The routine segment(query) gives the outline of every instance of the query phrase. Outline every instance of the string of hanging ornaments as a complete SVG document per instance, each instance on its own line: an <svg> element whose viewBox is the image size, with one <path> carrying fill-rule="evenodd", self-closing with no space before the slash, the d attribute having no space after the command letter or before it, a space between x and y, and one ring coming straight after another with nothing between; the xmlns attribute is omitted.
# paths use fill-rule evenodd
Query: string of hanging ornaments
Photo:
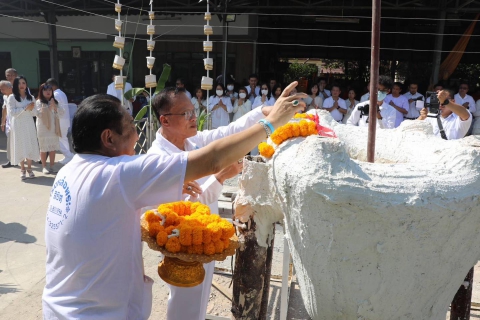
<svg viewBox="0 0 480 320"><path fill-rule="evenodd" d="M147 42L147 48L150 56L146 57L147 61L147 67L149 70L149 74L145 76L145 87L150 89L150 97L152 97L152 88L157 87L156 75L151 73L154 65L155 59L153 56L153 52L155 45L155 41L153 40L153 36L155 33L155 27L153 24L154 15L153 6L153 0L150 0L150 8L149 15L150 23L147 27L147 34L151 37Z"/></svg>
<svg viewBox="0 0 480 320"><path fill-rule="evenodd" d="M122 54L125 44L125 39L122 35L122 22L120 14L122 9L122 4L121 6L120 0L117 0L117 2L115 5L115 10L118 16L115 22L115 28L118 32L118 36L115 36L115 40L113 46L114 47L118 48L119 52L114 58L113 67L114 68L120 71L120 75L115 77L114 82L115 88L123 91L124 87L123 66L124 68L125 60ZM121 100L123 106L124 104L124 98L122 93L122 98Z"/></svg>
<svg viewBox="0 0 480 320"><path fill-rule="evenodd" d="M203 49L206 53L206 57L204 60L204 67L207 73L206 77L202 77L201 84L201 89L206 90L207 92L206 100L206 105L209 106L209 91L213 89L213 78L211 78L209 74L210 70L213 70L213 58L210 58L209 54L213 49L213 44L211 40L210 42L209 36L213 34L213 30L209 23L211 19L211 14L209 11L209 3L207 0L207 12L205 12L204 20L206 21L206 25L204 27L204 33L207 37L206 41L203 42ZM207 129L211 129L211 112L207 109Z"/></svg>

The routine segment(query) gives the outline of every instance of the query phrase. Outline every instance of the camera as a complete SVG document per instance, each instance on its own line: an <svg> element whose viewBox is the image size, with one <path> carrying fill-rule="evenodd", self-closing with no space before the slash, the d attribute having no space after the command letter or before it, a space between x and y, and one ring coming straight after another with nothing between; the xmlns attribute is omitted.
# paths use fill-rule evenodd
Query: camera
<svg viewBox="0 0 480 320"><path fill-rule="evenodd" d="M440 112L440 103L438 99L437 94L436 92L426 91L426 96L430 98L429 102L425 104L428 111L428 117L434 117L434 118L438 116Z"/></svg>
<svg viewBox="0 0 480 320"><path fill-rule="evenodd" d="M360 118L363 116L368 116L369 114L369 104L364 104L366 105L360 106L359 105L358 109L361 113Z"/></svg>

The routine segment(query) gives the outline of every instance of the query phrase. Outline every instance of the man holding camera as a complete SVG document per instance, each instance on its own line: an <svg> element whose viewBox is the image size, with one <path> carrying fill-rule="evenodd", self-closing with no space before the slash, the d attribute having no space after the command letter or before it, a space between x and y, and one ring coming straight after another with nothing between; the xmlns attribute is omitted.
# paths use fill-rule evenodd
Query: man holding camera
<svg viewBox="0 0 480 320"><path fill-rule="evenodd" d="M440 137L446 140L462 139L467 133L472 122L472 116L469 110L463 106L456 103L454 99L452 99L452 93L447 90L442 90L437 94L440 106L439 109L439 113L436 117L428 116L428 112L427 108L423 108L420 113L418 120L425 120L431 124L433 128L433 132L435 136Z"/></svg>
<svg viewBox="0 0 480 320"><path fill-rule="evenodd" d="M377 104L377 127L384 129L391 129L395 128L395 124L397 111L390 105L384 101L392 86L392 81L390 77L386 76L380 76L377 87L378 91L377 96L378 101ZM366 127L368 126L369 108L370 102L367 100L356 105L347 121L346 125Z"/></svg>

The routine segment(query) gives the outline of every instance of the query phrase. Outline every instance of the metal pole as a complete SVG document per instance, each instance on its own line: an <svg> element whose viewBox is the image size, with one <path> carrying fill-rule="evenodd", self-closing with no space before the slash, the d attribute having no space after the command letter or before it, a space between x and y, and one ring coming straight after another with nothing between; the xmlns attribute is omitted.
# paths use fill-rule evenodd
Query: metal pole
<svg viewBox="0 0 480 320"><path fill-rule="evenodd" d="M443 35L445 27L446 7L446 0L440 0L439 5L439 17L440 19L437 24L437 34L435 40L433 56L433 67L431 81L432 85L436 83L440 80L439 74L441 62L441 52L443 45Z"/></svg>
<svg viewBox="0 0 480 320"><path fill-rule="evenodd" d="M370 85L370 102L368 134L367 159L368 162L374 162L375 150L375 142L377 117L377 89L379 74L380 27L381 9L381 0L372 0L372 26L371 49Z"/></svg>
<svg viewBox="0 0 480 320"><path fill-rule="evenodd" d="M226 79L227 75L226 76L227 62L227 51L228 31L228 23L226 20L227 14L227 9L228 1L226 0L225 3L225 13L223 16L223 27L224 25L223 36L224 45L223 52L223 84L225 88L227 83Z"/></svg>
<svg viewBox="0 0 480 320"><path fill-rule="evenodd" d="M58 59L57 48L56 23L56 17L54 9L50 9L47 14L48 15L47 19L49 24L48 28L49 30L49 38L50 58L50 67L51 77L59 81Z"/></svg>

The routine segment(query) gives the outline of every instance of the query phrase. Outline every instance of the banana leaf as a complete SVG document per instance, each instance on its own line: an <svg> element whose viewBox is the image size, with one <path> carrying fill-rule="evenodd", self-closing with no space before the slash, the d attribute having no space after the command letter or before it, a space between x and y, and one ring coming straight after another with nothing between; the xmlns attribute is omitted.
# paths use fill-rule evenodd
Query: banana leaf
<svg viewBox="0 0 480 320"><path fill-rule="evenodd" d="M124 93L124 98L127 100L129 100L138 95L143 94L143 92L147 92L148 93L144 88L133 88Z"/></svg>
<svg viewBox="0 0 480 320"><path fill-rule="evenodd" d="M157 83L157 86L155 91L154 94L158 94L161 90L165 88L165 84L168 79L170 75L171 70L171 66L170 65L165 63L163 66L163 70L161 75Z"/></svg>
<svg viewBox="0 0 480 320"><path fill-rule="evenodd" d="M199 131L203 131L205 124L206 124L207 114L205 110L206 109L202 110L202 111L197 119L197 130Z"/></svg>
<svg viewBox="0 0 480 320"><path fill-rule="evenodd" d="M145 115L148 112L149 104L148 104L143 107L139 111L135 117L135 121L141 120Z"/></svg>

